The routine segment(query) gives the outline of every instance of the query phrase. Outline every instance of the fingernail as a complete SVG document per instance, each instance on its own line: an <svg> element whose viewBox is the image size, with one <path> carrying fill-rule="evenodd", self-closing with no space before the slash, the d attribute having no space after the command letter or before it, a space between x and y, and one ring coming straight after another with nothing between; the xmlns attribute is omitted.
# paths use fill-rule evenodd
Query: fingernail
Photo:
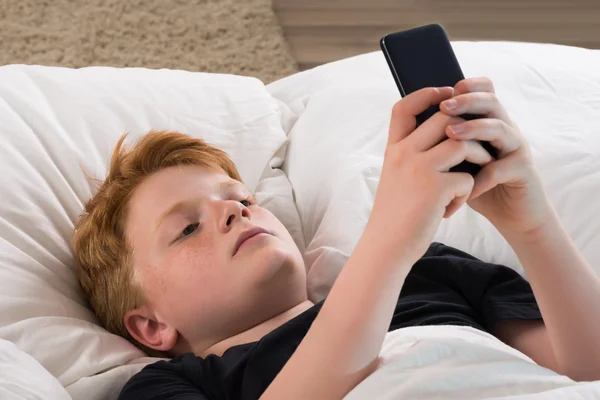
<svg viewBox="0 0 600 400"><path fill-rule="evenodd" d="M459 124L460 125L451 125L450 128L453 133L456 134L462 133L464 131L464 127Z"/></svg>
<svg viewBox="0 0 600 400"><path fill-rule="evenodd" d="M452 100L445 100L443 103L445 107L449 110L452 110L456 108L456 104L457 105L455 100L451 99Z"/></svg>

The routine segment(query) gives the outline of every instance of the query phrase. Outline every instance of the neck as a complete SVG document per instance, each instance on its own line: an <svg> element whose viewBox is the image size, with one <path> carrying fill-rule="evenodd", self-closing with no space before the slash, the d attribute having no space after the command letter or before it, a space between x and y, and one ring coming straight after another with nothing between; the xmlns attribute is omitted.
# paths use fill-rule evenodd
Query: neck
<svg viewBox="0 0 600 400"><path fill-rule="evenodd" d="M310 308L314 305L310 300L306 300L301 303L253 327L236 335L216 343L205 350L193 351L198 356L205 357L212 353L220 357L228 348L235 346L260 340L264 336L283 324L299 315Z"/></svg>

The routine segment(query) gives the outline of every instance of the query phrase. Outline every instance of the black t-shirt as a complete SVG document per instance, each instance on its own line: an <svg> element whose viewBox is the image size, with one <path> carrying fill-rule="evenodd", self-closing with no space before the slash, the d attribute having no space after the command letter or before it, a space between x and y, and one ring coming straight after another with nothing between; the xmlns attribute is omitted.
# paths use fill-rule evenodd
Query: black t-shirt
<svg viewBox="0 0 600 400"><path fill-rule="evenodd" d="M392 318L389 331L411 326L432 325L457 325L470 326L490 333L496 322L506 319L542 319L530 286L519 274L507 267L483 262L461 251L439 243L433 243L425 254L413 267L405 281ZM322 301L266 335L258 341L231 347L221 356L210 355L205 358L197 357L192 353L181 354L169 361L160 361L145 367L128 381L120 395L119 400L182 399L258 399L290 358L306 334L322 306Z"/></svg>

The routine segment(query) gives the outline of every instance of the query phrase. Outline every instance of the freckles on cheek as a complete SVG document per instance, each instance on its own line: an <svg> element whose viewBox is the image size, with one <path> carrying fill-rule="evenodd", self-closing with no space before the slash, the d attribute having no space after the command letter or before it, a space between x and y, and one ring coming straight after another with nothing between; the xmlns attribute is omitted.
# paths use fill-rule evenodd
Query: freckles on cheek
<svg viewBox="0 0 600 400"><path fill-rule="evenodd" d="M206 244L200 243L202 244L192 244L183 248L179 255L178 259L181 264L181 266L189 271L194 270L205 270L213 264L213 261L217 255L213 245Z"/></svg>
<svg viewBox="0 0 600 400"><path fill-rule="evenodd" d="M172 253L172 256L165 260L164 276L160 277L161 284L163 290L179 290L184 291L192 288L197 291L199 287L210 288L211 283L216 277L217 273L214 260L217 255L213 246L186 245ZM185 295L193 295L188 290Z"/></svg>

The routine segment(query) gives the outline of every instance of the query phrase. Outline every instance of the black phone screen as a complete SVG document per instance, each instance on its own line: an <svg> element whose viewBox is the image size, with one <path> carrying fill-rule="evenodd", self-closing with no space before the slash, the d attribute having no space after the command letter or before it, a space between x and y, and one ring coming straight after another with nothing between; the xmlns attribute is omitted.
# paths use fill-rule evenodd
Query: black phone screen
<svg viewBox="0 0 600 400"><path fill-rule="evenodd" d="M381 46L400 91L403 97L413 92L426 87L434 87L453 86L464 78L462 71L443 28L437 23L400 32L390 34L381 39ZM432 106L417 118L417 123L420 124L439 110L438 106Z"/></svg>
<svg viewBox="0 0 600 400"><path fill-rule="evenodd" d="M454 86L465 77L464 76L446 33L440 24L432 24L400 32L390 34L383 37L379 43L402 97L426 87L433 87ZM454 167L450 171L470 172L473 176L480 170L480 166L465 161L459 165ZM433 105L416 117L417 126L439 111L439 105ZM493 156L497 155L496 149L488 142L482 142L483 147ZM465 114L460 117L466 120L474 119L480 117L472 114Z"/></svg>
<svg viewBox="0 0 600 400"><path fill-rule="evenodd" d="M453 86L465 77L464 76L444 30L440 25L435 24L416 28L388 35L382 39L385 47L384 52L387 52L395 69L404 91L403 96L425 87L432 87Z"/></svg>

